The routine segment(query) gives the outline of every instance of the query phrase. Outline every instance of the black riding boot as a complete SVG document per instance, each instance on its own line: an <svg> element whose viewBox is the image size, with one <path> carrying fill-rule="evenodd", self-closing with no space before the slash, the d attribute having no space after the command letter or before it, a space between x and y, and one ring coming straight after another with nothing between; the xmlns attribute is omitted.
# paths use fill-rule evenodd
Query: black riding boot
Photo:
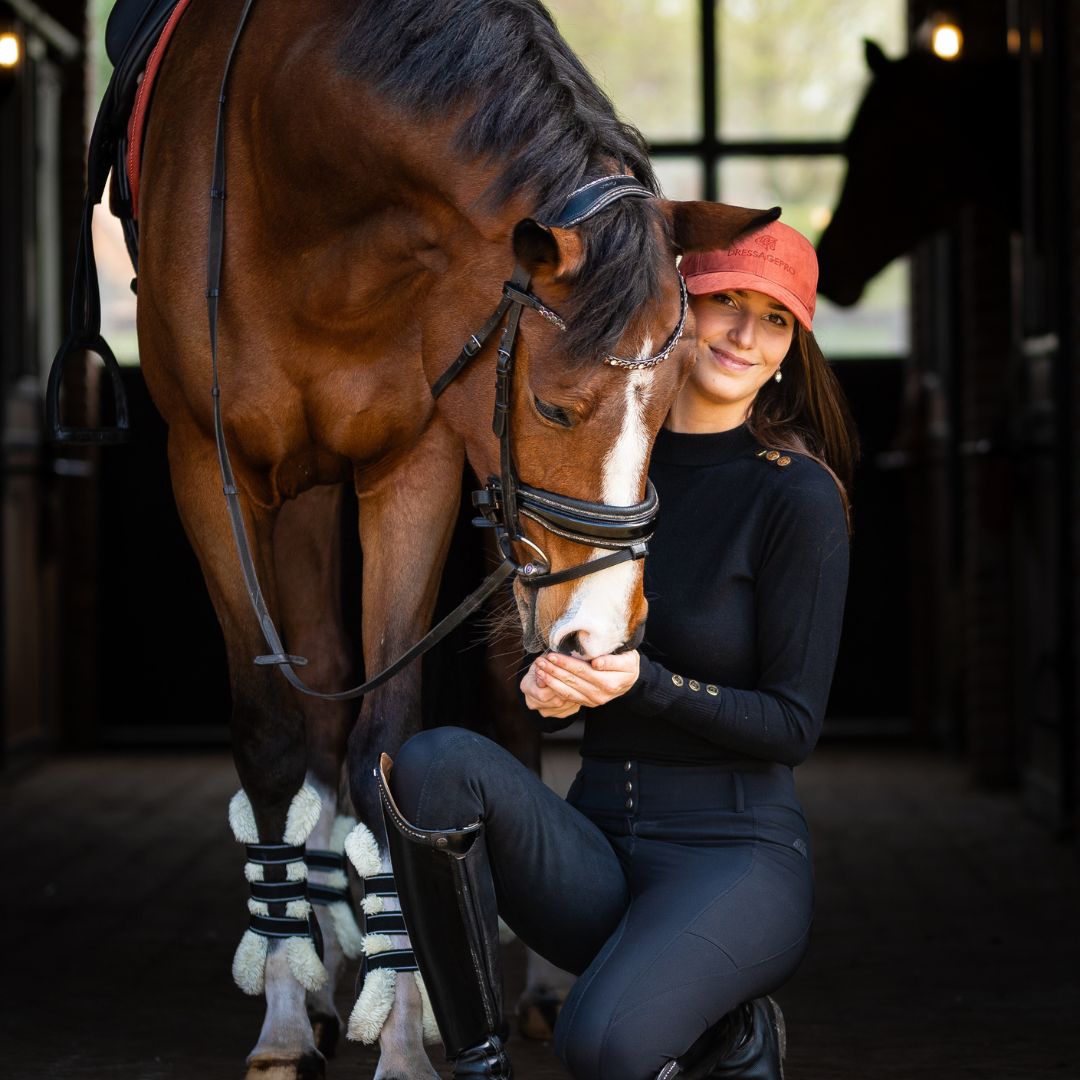
<svg viewBox="0 0 1080 1080"><path fill-rule="evenodd" d="M385 753L380 759L379 782L389 849L404 919L455 1079L511 1080L511 1064L503 1045L506 1034L502 1016L502 986L496 901L481 821L457 830L421 830L406 820L398 809L388 786L392 760Z"/></svg>
<svg viewBox="0 0 1080 1080"><path fill-rule="evenodd" d="M669 1063L658 1073L657 1080L778 1080L783 1080L783 1058L786 1052L786 1030L781 1009L772 998L759 998L742 1005L728 1014L699 1040L683 1058Z"/></svg>

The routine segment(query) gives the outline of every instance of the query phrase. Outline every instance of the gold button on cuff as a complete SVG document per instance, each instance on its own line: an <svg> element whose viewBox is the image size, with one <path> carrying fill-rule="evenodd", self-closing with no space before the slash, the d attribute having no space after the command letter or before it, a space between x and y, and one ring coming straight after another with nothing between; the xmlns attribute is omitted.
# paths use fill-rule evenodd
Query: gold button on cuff
<svg viewBox="0 0 1080 1080"><path fill-rule="evenodd" d="M776 461L780 456L780 452L775 450L771 450L765 455L767 460L772 461Z"/></svg>
<svg viewBox="0 0 1080 1080"><path fill-rule="evenodd" d="M718 696L718 687L712 684L706 685L706 691L709 695L714 696Z"/></svg>
<svg viewBox="0 0 1080 1080"><path fill-rule="evenodd" d="M688 683L689 689L695 692L701 690L701 684L696 680L691 679Z"/></svg>
<svg viewBox="0 0 1080 1080"><path fill-rule="evenodd" d="M684 684L684 678L680 675L676 674L672 676L672 683L677 687L682 687Z"/></svg>
<svg viewBox="0 0 1080 1080"><path fill-rule="evenodd" d="M777 461L777 465L782 467L790 464L792 459L789 456L785 455L780 457Z"/></svg>

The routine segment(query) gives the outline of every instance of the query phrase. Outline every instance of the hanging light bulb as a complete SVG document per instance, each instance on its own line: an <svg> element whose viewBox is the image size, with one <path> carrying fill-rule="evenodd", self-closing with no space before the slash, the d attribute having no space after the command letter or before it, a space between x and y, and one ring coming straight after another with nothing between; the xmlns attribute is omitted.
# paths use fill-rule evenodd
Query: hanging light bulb
<svg viewBox="0 0 1080 1080"><path fill-rule="evenodd" d="M947 60L957 59L961 54L963 46L963 35L959 26L950 22L942 22L934 26L931 39L931 49L939 58Z"/></svg>
<svg viewBox="0 0 1080 1080"><path fill-rule="evenodd" d="M940 59L955 60L961 56L964 44L964 37L958 21L953 13L943 8L932 12L920 22L913 35L913 43L920 50L931 53Z"/></svg>
<svg viewBox="0 0 1080 1080"><path fill-rule="evenodd" d="M20 38L13 32L5 32L0 35L0 68L10 69L16 67L20 61L22 53Z"/></svg>

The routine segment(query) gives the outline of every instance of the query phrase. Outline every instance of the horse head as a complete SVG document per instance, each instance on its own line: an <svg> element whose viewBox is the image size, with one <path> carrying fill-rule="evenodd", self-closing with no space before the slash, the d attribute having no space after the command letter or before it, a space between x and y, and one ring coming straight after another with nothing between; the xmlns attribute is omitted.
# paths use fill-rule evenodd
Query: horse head
<svg viewBox="0 0 1080 1080"><path fill-rule="evenodd" d="M819 292L842 306L856 304L867 282L896 257L912 249L918 241L950 223L964 204L974 201L992 205L1011 220L1017 216L1019 156L1016 145L1018 122L1016 81L1009 62L946 61L919 51L893 61L872 41L865 42L865 56L873 78L858 109L845 145L848 171L838 204L818 244L820 269Z"/></svg>
<svg viewBox="0 0 1080 1080"><path fill-rule="evenodd" d="M726 246L738 236L770 221L779 213L706 203L634 198L603 209L588 221L568 226L542 224L533 217L517 220L510 239L519 283L526 282L533 303L522 306L513 360L513 377L505 395L507 442L496 440L470 407L478 404L470 386L462 385L448 403L477 476L493 478L481 502L517 516L506 524L506 552L519 566L514 589L526 650L555 649L590 657L638 646L648 608L642 589L642 556L655 511L646 473L652 442L693 363L693 322L675 262L678 253ZM515 506L507 507L507 484L516 485ZM513 477L508 481L504 455L512 457ZM480 406L481 415L492 403L489 395ZM589 567L606 559L603 570Z"/></svg>

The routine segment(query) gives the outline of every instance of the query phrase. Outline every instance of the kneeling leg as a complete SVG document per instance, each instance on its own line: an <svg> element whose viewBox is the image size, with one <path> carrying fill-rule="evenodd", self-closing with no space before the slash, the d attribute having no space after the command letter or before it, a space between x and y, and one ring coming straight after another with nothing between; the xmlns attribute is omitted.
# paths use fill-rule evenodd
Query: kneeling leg
<svg viewBox="0 0 1080 1080"><path fill-rule="evenodd" d="M791 976L804 952L809 932L812 893L809 876L790 875L788 867L775 865L751 843L734 844L720 850L632 837L622 842L630 869L633 900L616 934L579 980L562 1011L556 1031L556 1050L576 1080L667 1080L674 1077L729 1077L733 1080L781 1080L780 1035L770 1004L757 1001ZM759 1039L752 1048L747 1036Z"/></svg>
<svg viewBox="0 0 1080 1080"><path fill-rule="evenodd" d="M605 836L590 821L557 796L510 755L482 737L459 729L444 728L418 735L403 748L391 779L389 758L383 760L382 789L388 836L406 920L455 1077L509 1077L509 1063L505 1053L497 922L499 913L524 941L566 968L580 971L617 924L628 896L621 867Z"/></svg>

